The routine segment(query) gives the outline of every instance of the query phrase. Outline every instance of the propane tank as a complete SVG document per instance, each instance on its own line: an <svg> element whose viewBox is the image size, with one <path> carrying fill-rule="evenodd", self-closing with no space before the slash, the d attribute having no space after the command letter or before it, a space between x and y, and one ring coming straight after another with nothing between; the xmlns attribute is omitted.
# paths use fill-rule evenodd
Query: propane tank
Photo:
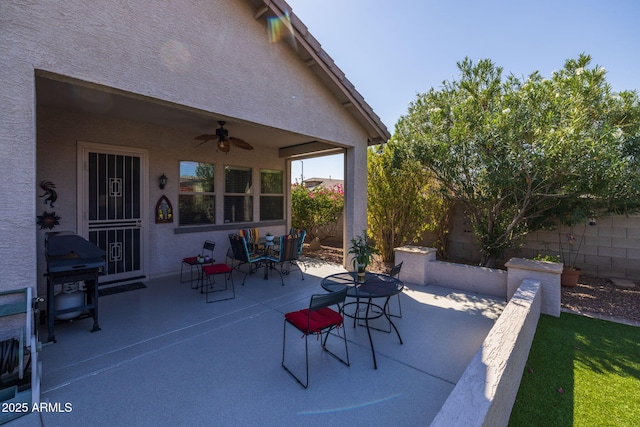
<svg viewBox="0 0 640 427"><path fill-rule="evenodd" d="M55 308L56 312L61 310L70 309L76 307L81 307L85 305L85 292L79 290L77 283L71 285L65 284L61 293L55 296ZM81 308L80 310L62 314L56 315L56 319L61 320L68 320L73 319L81 315L83 311Z"/></svg>

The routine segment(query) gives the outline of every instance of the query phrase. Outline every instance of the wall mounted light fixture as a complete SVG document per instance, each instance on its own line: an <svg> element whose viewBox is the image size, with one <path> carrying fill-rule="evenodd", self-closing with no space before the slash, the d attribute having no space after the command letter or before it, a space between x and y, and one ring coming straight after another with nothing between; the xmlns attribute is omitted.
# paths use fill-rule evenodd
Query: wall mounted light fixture
<svg viewBox="0 0 640 427"><path fill-rule="evenodd" d="M168 180L164 173L159 177L159 187L160 189L164 189Z"/></svg>

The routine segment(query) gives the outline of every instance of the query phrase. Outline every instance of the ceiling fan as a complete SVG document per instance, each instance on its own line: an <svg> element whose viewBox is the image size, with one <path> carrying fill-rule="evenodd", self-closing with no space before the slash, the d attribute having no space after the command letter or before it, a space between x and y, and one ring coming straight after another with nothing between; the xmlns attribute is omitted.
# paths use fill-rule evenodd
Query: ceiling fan
<svg viewBox="0 0 640 427"><path fill-rule="evenodd" d="M197 145L199 146L211 140L217 139L217 146L220 151L227 153L230 151L230 145L231 143L240 148L248 150L253 150L254 148L248 143L242 139L228 136L228 130L224 128L226 121L218 121L220 128L216 129L215 135L211 134L202 134L194 138L203 142Z"/></svg>

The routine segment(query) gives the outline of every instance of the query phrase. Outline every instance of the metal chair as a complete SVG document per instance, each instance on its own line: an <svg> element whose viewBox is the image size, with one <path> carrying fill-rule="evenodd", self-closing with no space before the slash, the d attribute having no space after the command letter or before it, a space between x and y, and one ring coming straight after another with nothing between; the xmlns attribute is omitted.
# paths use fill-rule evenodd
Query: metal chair
<svg viewBox="0 0 640 427"><path fill-rule="evenodd" d="M391 305L389 304L387 305L388 309L388 315L391 317L402 318L402 314L401 301L400 297L403 293L401 292L397 294L398 308L398 314L393 314L391 311ZM401 270L403 262L401 262L395 266L390 270L389 276L399 279L400 270ZM390 331L382 330L385 332L391 332ZM380 312L377 309L376 312ZM354 320L354 326L355 324L355 318Z"/></svg>
<svg viewBox="0 0 640 427"><path fill-rule="evenodd" d="M202 273L203 275L201 293L206 293L206 302L209 303L233 299L235 298L235 289L233 279L231 274L232 272L232 268L226 264L213 264L202 266ZM231 280L232 297L220 298L212 300L209 299L209 294L228 290L227 274ZM215 276L220 274L224 275L225 284L224 288L218 289L214 289L215 280Z"/></svg>
<svg viewBox="0 0 640 427"><path fill-rule="evenodd" d="M260 245L258 244L259 240L259 228L247 228L238 230L238 234L246 239L247 247L250 253L256 252L260 249Z"/></svg>
<svg viewBox="0 0 640 427"><path fill-rule="evenodd" d="M347 293L346 286L343 290L326 294L316 294L311 296L309 308L285 314L284 319L283 346L282 367L301 385L306 389L308 387L309 377L308 336L313 333L319 337L326 332L326 334L322 342L322 348L338 360L347 366L350 366L346 335L343 327L342 335L345 345L346 361L331 351L325 346L330 333L334 329L338 330L338 337L340 334L338 329L342 326L344 321L343 317L341 304L343 304ZM287 324L291 325L304 334L305 338L305 355L306 377L304 382L297 376L285 365L286 335ZM338 312L328 307L336 304Z"/></svg>
<svg viewBox="0 0 640 427"><path fill-rule="evenodd" d="M391 276L399 279L400 270L401 270L403 262L400 262L400 263L394 266L389 274ZM399 310L398 314L392 314L389 305L389 315L393 317L402 318L402 312L400 296L401 296L402 292L397 295L397 297Z"/></svg>
<svg viewBox="0 0 640 427"><path fill-rule="evenodd" d="M258 265L265 260L265 256L261 254L249 252L245 238L236 234L229 234L230 247L230 251L229 255L232 259L233 264L233 269L242 272L239 268L245 264L249 264L249 271L244 273L245 275L243 279L242 285L244 285L247 275L256 271Z"/></svg>
<svg viewBox="0 0 640 427"><path fill-rule="evenodd" d="M275 255L270 255L266 257L266 261L268 261L275 271L277 271L280 275L282 284L284 287L284 283L282 275L288 275L293 267L297 268L300 271L302 280L304 280L304 275L302 270L297 263L298 257L299 244L301 236L294 234L279 237L279 252Z"/></svg>
<svg viewBox="0 0 640 427"><path fill-rule="evenodd" d="M297 234L300 238L299 243L298 254L298 258L302 256L304 242L307 234L305 229L299 229L291 228L289 234ZM307 268L305 262L301 260L298 261L302 263L303 267L304 265L305 270L305 272Z"/></svg>
<svg viewBox="0 0 640 427"><path fill-rule="evenodd" d="M197 289L193 287L194 275L194 267L195 271L198 275L195 279L200 279L200 266L208 264L213 264L215 261L213 257L215 246L215 242L208 240L206 240L203 245L202 251L200 255L206 259L200 263L198 260L198 256L187 257L182 259L181 266L180 279L180 283L191 282L191 288ZM183 280L183 272L185 267L189 267L190 271L189 280ZM206 257L210 258L207 261Z"/></svg>

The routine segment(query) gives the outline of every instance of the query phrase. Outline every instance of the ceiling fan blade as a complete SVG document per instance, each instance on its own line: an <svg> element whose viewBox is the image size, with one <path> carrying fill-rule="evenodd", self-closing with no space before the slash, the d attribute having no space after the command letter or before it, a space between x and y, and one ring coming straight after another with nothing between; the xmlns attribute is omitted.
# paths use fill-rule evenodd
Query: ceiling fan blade
<svg viewBox="0 0 640 427"><path fill-rule="evenodd" d="M249 150L253 150L254 148L250 144L243 140L239 138L231 137L229 137L228 140L238 147L244 149Z"/></svg>
<svg viewBox="0 0 640 427"><path fill-rule="evenodd" d="M205 139L207 140L204 140L195 146L196 147L198 147L212 140L208 139Z"/></svg>
<svg viewBox="0 0 640 427"><path fill-rule="evenodd" d="M217 138L219 138L215 135L203 134L204 135L200 135L194 138L196 140L203 141L195 146L198 147L208 142Z"/></svg>

